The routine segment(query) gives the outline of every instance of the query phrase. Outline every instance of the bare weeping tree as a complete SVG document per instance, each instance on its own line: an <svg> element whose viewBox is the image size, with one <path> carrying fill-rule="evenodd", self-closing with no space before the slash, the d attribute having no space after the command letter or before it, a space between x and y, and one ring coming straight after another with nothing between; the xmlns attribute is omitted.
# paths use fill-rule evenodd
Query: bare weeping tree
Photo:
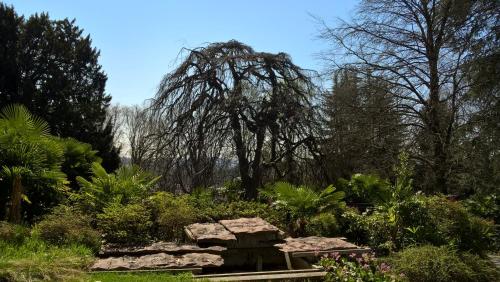
<svg viewBox="0 0 500 282"><path fill-rule="evenodd" d="M463 118L462 113L464 98L471 86L466 78L468 64L473 58L475 51L481 48L481 39L491 30L491 26L498 25L498 5L496 1L449 0L363 0L359 6L354 21L342 23L333 29L325 25L321 33L322 38L332 43L334 48L324 58L338 66L354 69L366 75L384 79L391 87L393 96L403 102L399 106L406 118L407 124L413 126L417 132L425 132L429 153L419 152L414 156L427 167L432 174L433 186L442 192L448 192L448 181L452 168L451 145L453 141L453 134Z"/></svg>
<svg viewBox="0 0 500 282"><path fill-rule="evenodd" d="M311 73L294 65L288 55L283 53L273 54L254 51L251 47L236 41L222 42L187 51L187 55L181 64L172 72L166 75L154 100L152 108L158 121L165 125L158 138L169 137L179 150L178 154L183 154L191 164L200 163L195 169L202 176L206 169L222 158L217 154L234 153L230 156L237 164L242 183L247 198L251 199L257 197L257 189L262 183L263 175L268 169L277 175L284 176L289 168L283 163L292 163L300 148L314 148L314 108L313 101L316 90L311 78Z"/></svg>

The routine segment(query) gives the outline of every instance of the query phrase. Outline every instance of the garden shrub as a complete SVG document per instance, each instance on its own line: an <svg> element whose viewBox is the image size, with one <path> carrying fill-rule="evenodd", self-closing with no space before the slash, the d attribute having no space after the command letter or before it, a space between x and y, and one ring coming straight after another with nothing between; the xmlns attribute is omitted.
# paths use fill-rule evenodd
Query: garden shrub
<svg viewBox="0 0 500 282"><path fill-rule="evenodd" d="M383 262L379 263L374 257L368 254L364 254L360 256L353 254L349 256L341 256L337 253L334 253L320 260L320 264L326 269L327 273L324 281L331 282L336 282L334 281L342 282L347 281L351 282L364 281L374 281L381 282L398 281L400 277L390 273L391 268L387 263Z"/></svg>
<svg viewBox="0 0 500 282"><path fill-rule="evenodd" d="M476 194L463 201L462 202L466 209L471 213L477 216L488 219L493 220L497 225L500 221L500 197L495 194L481 195L483 194Z"/></svg>
<svg viewBox="0 0 500 282"><path fill-rule="evenodd" d="M460 202L447 200L446 198L438 196L435 196L426 198L426 206L430 215L430 223L436 228L432 231L440 237L430 242L436 245L449 244L456 246L459 250L470 251L476 253L482 253L492 248L493 239L495 235L493 223L470 214Z"/></svg>
<svg viewBox="0 0 500 282"><path fill-rule="evenodd" d="M338 217L338 221L340 229L340 233L348 239L348 240L357 244L368 244L368 231L364 223L365 215L360 213L356 208L347 207L342 214Z"/></svg>
<svg viewBox="0 0 500 282"><path fill-rule="evenodd" d="M92 165L92 174L90 181L80 176L75 177L80 186L80 193L74 193L71 200L87 212L96 214L102 212L105 207L112 203L117 203L125 205L129 204L138 203L147 197L160 177L155 177L151 174L134 165L130 166L122 166L113 173L108 173L99 163L95 162Z"/></svg>
<svg viewBox="0 0 500 282"><path fill-rule="evenodd" d="M390 182L375 175L365 174L358 174L351 175L351 180L340 178L337 182L338 189L346 193L346 201L350 203L363 204L367 204L371 205L384 203L388 201L390 197Z"/></svg>
<svg viewBox="0 0 500 282"><path fill-rule="evenodd" d="M34 229L34 232L42 239L50 243L57 245L66 244L66 245L75 244L84 245L95 252L99 250L102 239L101 234L91 226L91 218L83 214L74 208L62 205L53 209L52 212L44 216L42 220L38 223Z"/></svg>
<svg viewBox="0 0 500 282"><path fill-rule="evenodd" d="M335 215L331 213L323 213L316 216L312 217L306 227L306 231L308 235L322 236L331 237L339 235L340 231L340 228Z"/></svg>
<svg viewBox="0 0 500 282"><path fill-rule="evenodd" d="M158 192L149 198L149 204L152 210L154 223L153 230L154 236L158 239L171 241L172 240L178 241L184 239L184 232L183 227L196 222L198 218L196 209L191 205L189 195L175 196L171 193L163 192Z"/></svg>
<svg viewBox="0 0 500 282"><path fill-rule="evenodd" d="M388 260L393 268L395 273L403 273L409 281L430 282L460 281L467 282L496 281L498 272L490 262L482 259L476 255L466 254L461 255L448 246L443 246L439 247L427 245L426 246L412 247L395 254Z"/></svg>
<svg viewBox="0 0 500 282"><path fill-rule="evenodd" d="M103 213L97 215L97 223L98 229L102 231L105 239L107 243L113 243L126 245L131 244L144 244L150 242L150 230L152 226L151 215L149 210L141 204L133 204L123 205L118 203L114 203L104 208Z"/></svg>
<svg viewBox="0 0 500 282"><path fill-rule="evenodd" d="M480 254L493 248L495 236L496 235L493 223L472 215L458 202L453 202L441 196L431 196L415 195L400 202L396 202L389 206L380 206L373 211L369 211L361 214L348 211L342 215L341 220L342 231L349 238L358 243L367 244L379 252L385 252L419 244L450 245L460 250Z"/></svg>
<svg viewBox="0 0 500 282"><path fill-rule="evenodd" d="M8 222L4 221L0 221L0 241L8 242L11 243L18 244L22 243L25 239L26 238L30 236L30 232L29 229L21 225L12 224Z"/></svg>

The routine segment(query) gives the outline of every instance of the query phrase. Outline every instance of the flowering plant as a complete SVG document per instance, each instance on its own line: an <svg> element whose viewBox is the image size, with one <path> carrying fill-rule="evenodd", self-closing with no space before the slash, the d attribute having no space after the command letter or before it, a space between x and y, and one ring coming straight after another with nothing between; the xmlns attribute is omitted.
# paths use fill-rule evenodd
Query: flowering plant
<svg viewBox="0 0 500 282"><path fill-rule="evenodd" d="M359 282L363 281L378 282L383 282L402 281L405 279L403 274L396 276L390 273L391 269L389 265L383 262L378 264L373 254L352 254L348 256L342 256L338 253L335 252L324 257L319 263L326 269L327 273L325 281L332 282L336 281L351 282Z"/></svg>

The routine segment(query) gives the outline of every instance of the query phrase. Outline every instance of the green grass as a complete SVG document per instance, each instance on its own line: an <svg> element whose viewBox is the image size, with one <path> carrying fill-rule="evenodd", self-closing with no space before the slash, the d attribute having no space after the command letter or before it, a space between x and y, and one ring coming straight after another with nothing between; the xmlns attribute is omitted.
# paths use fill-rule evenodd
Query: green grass
<svg viewBox="0 0 500 282"><path fill-rule="evenodd" d="M193 281L191 273L174 274L162 272L150 272L146 273L95 273L89 274L88 282L95 282L99 281L104 282L149 282L160 281L164 282L177 281Z"/></svg>
<svg viewBox="0 0 500 282"><path fill-rule="evenodd" d="M84 268L93 260L91 251L85 247L76 245L68 246L56 246L48 244L36 237L26 237L22 243L14 243L0 240L0 280L4 279L8 281L82 281L85 276Z"/></svg>

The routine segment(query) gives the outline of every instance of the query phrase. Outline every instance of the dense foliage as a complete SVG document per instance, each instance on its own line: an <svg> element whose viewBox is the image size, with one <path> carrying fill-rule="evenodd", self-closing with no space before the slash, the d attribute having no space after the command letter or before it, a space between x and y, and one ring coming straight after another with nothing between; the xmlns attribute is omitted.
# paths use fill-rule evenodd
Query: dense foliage
<svg viewBox="0 0 500 282"><path fill-rule="evenodd" d="M475 255L464 253L458 253L451 248L445 246L441 247L429 246L423 246L409 248L398 253L389 259L391 265L395 272L402 273L409 281L430 282L459 281L482 282L495 281L500 273L492 263Z"/></svg>
<svg viewBox="0 0 500 282"><path fill-rule="evenodd" d="M336 281L341 282L341 281L354 282L360 281L381 282L387 282L400 280L404 279L404 275L396 276L390 274L391 267L383 262L378 262L371 256L367 254L363 254L362 256L357 256L356 254L352 254L347 257L341 257L338 253L334 253L322 259L320 263L326 269L327 273L324 281L332 282Z"/></svg>
<svg viewBox="0 0 500 282"><path fill-rule="evenodd" d="M46 120L50 127L50 132L56 136L73 138L91 144L103 161L103 166L110 170L116 169L120 162L118 149L113 143L113 124L106 120L106 113L111 97L105 93L106 76L98 62L99 51L93 47L90 36L83 36L83 30L76 25L74 20L51 20L46 13L36 14L26 18L17 15L13 8L0 3L0 109L12 103L23 104L34 114Z"/></svg>
<svg viewBox="0 0 500 282"><path fill-rule="evenodd" d="M55 208L48 214L44 216L42 220L35 225L34 232L41 239L49 243L56 245L69 245L76 244L84 246L97 253L101 245L102 238L100 233L92 227L90 217L75 209L70 207L61 205Z"/></svg>

